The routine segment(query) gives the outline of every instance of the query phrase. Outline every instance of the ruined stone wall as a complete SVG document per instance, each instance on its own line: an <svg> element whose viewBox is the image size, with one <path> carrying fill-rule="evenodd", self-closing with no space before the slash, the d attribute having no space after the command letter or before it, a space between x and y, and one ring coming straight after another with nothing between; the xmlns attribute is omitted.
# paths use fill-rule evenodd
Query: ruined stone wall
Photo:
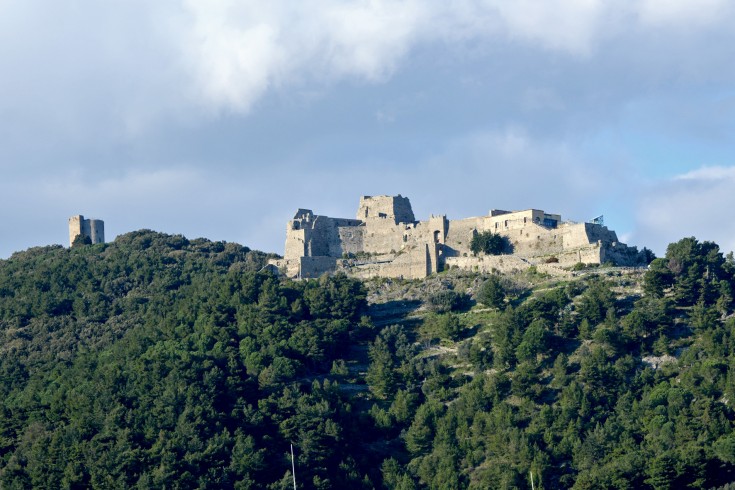
<svg viewBox="0 0 735 490"><path fill-rule="evenodd" d="M333 257L319 256L315 256L313 257L302 257L300 261L298 277L305 278L317 278L326 273L331 273L337 270L337 259Z"/></svg>
<svg viewBox="0 0 735 490"><path fill-rule="evenodd" d="M286 228L286 238L284 258L288 260L296 260L301 257L307 255L307 248L306 244L307 236L307 229L311 228L311 223L314 217L313 212L307 209L299 209L296 213L293 219L288 222Z"/></svg>
<svg viewBox="0 0 735 490"><path fill-rule="evenodd" d="M511 255L501 255L499 256L469 257L455 257L447 259L446 266L487 273L497 272L504 273L518 273L526 270L533 265L539 272L543 272L556 277L562 277L572 276L571 272L563 270L552 265L544 264L533 264L519 257Z"/></svg>
<svg viewBox="0 0 735 490"><path fill-rule="evenodd" d="M561 216L557 214L549 214L541 210L533 209L511 212L492 210L490 216L483 217L483 229L478 231L491 231L499 233L510 230L516 230L534 224L550 229L558 226L561 222Z"/></svg>
<svg viewBox="0 0 735 490"><path fill-rule="evenodd" d="M104 243L104 224L103 220L93 219L88 220L89 230L89 235L93 244Z"/></svg>
<svg viewBox="0 0 735 490"><path fill-rule="evenodd" d="M475 217L458 220L453 220L449 221L448 230L445 243L445 254L450 257L455 256L462 256L466 253L469 254L471 241L473 236L476 231L484 231L485 227L484 218L479 218Z"/></svg>
<svg viewBox="0 0 735 490"><path fill-rule="evenodd" d="M575 224L568 224L564 225L564 248L574 248L586 245L600 241L612 243L617 241L617 236L614 231L608 230L605 226L589 223L579 223Z"/></svg>
<svg viewBox="0 0 735 490"><path fill-rule="evenodd" d="M390 221L394 225L401 223L413 223L415 219L409 199L400 195L396 196L361 196L360 203L357 213L356 218L363 221L382 220Z"/></svg>
<svg viewBox="0 0 735 490"><path fill-rule="evenodd" d="M430 239L433 243L442 244L446 243L446 239L449 227L449 222L444 214L437 216L431 215L427 224L427 231Z"/></svg>
<svg viewBox="0 0 735 490"><path fill-rule="evenodd" d="M446 256L451 257L460 257L471 254L470 249L470 244L474 234L488 231L505 236L513 247L513 253L524 256L532 256L542 254L554 253L562 250L563 244L561 233L555 228L548 228L535 223L535 218L540 216L543 221L544 212L535 210L530 210L526 212L510 213L505 215L470 218L450 221L446 242L447 247Z"/></svg>
<svg viewBox="0 0 735 490"><path fill-rule="evenodd" d="M634 266L645 265L644 260L645 258L642 253L638 251L636 247L630 247L624 244L617 242L607 244L602 245L601 257L601 263L610 262L621 265Z"/></svg>
<svg viewBox="0 0 735 490"><path fill-rule="evenodd" d="M563 250L563 238L558 229L554 228L550 229L533 223L527 223L524 227L501 231L501 234L507 237L511 244L513 249L513 253L526 257L558 253Z"/></svg>
<svg viewBox="0 0 735 490"><path fill-rule="evenodd" d="M556 265L560 267L571 267L578 263L591 264L599 264L603 263L603 248L597 243L570 250L566 250L560 253L554 255L559 261Z"/></svg>
<svg viewBox="0 0 735 490"><path fill-rule="evenodd" d="M506 236L513 249L513 259L501 256L507 262L518 260L527 264L532 263L542 267L571 266L577 263L600 263L611 260L622 265L634 265L637 261L637 250L618 243L616 234L601 225L585 223L578 224L562 223L561 216L534 209L511 212L493 209L489 215L450 221L444 216L432 216L426 221L415 222L409 199L400 196L362 196L356 220L316 216L310 210L300 209L287 226L286 265L289 275L293 275L295 271L303 277L314 277L338 268L343 268L352 274L362 277L380 276L414 278L442 270L443 264L467 267L498 267L500 259L471 257L470 245L474 234L489 231ZM329 260L302 261L304 257Z"/></svg>
<svg viewBox="0 0 735 490"><path fill-rule="evenodd" d="M315 215L309 210L300 209L295 216L287 225L287 234L285 252L285 258L293 260L303 256L312 257L322 256L333 257L342 257L345 252L343 239L347 239L347 247L351 250L359 251L361 244L361 238L359 232L352 234L351 229L356 229L363 223L357 220L345 219Z"/></svg>
<svg viewBox="0 0 735 490"><path fill-rule="evenodd" d="M71 216L68 223L69 227L69 246L71 247L75 238L79 235L83 235L82 224L84 221L83 215Z"/></svg>
<svg viewBox="0 0 735 490"><path fill-rule="evenodd" d="M332 219L324 216L314 216L311 227L306 229L307 242L307 251L306 255L310 257L323 256L331 256L330 252L333 248L332 242L334 238L333 235L336 231Z"/></svg>
<svg viewBox="0 0 735 490"><path fill-rule="evenodd" d="M602 225L590 223L585 223L585 227L587 231L588 236L591 243L601 241L611 243L615 243L619 241L615 232Z"/></svg>
<svg viewBox="0 0 735 490"><path fill-rule="evenodd" d="M343 254L357 254L365 251L364 244L364 235L366 228L362 226L338 226L337 229L339 240L341 243L341 249Z"/></svg>
<svg viewBox="0 0 735 490"><path fill-rule="evenodd" d="M410 248L421 240L425 230L422 231L421 223L401 224L395 225L388 221L383 221L371 220L366 223L366 228L364 236L364 246L366 252L377 254L391 252L395 253L405 248Z"/></svg>
<svg viewBox="0 0 735 490"><path fill-rule="evenodd" d="M436 260L436 247L430 247L427 243L422 246L413 248L397 256L392 260L360 264L345 269L349 274L360 278L383 277L410 279L418 279L423 278L432 273L437 271L433 269L432 260Z"/></svg>
<svg viewBox="0 0 735 490"><path fill-rule="evenodd" d="M284 258L291 260L296 260L301 257L306 255L306 230L302 229L295 229L288 226L287 231Z"/></svg>

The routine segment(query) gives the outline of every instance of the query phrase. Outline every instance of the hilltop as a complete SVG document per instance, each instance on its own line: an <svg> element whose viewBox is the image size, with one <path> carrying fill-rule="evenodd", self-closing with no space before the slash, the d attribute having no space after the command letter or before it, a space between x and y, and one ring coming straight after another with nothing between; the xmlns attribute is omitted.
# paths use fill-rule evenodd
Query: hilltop
<svg viewBox="0 0 735 490"><path fill-rule="evenodd" d="M504 274L453 269L421 279L378 278L362 281L339 274L295 282L275 275L263 266L273 257L235 244L142 231L123 235L111 244L29 249L0 262L0 488L292 488L289 444L294 443L299 488L458 488L530 488L532 474L536 488L717 488L735 481L734 394L735 318L732 311L735 262L711 243L688 238L674 244L646 270L594 267L554 277L535 265Z"/></svg>

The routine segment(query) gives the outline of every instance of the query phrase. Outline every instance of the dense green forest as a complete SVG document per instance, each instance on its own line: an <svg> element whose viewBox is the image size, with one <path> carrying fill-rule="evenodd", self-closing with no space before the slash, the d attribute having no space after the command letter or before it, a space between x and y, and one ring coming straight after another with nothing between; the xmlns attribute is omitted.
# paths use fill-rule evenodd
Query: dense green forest
<svg viewBox="0 0 735 490"><path fill-rule="evenodd" d="M391 489L532 488L541 489L730 488L735 479L735 371L734 261L714 244L687 238L673 244L645 270L587 269L569 277L550 278L532 268L507 276L448 271L422 281L376 280L362 282L339 275L306 281L289 281L262 270L268 256L234 244L141 231L120 236L113 244L34 248L0 261L0 488L190 488L293 489L290 444L294 446L298 489Z"/></svg>

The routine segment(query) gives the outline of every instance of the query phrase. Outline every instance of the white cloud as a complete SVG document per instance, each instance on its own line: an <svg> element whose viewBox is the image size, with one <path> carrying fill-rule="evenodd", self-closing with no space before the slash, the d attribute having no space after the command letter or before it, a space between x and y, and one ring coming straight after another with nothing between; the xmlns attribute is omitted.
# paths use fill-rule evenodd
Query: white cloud
<svg viewBox="0 0 735 490"><path fill-rule="evenodd" d="M488 2L499 14L505 27L505 31L510 38L518 38L541 44L547 48L570 52L574 54L588 54L592 49L605 14L605 2L598 0L555 1L547 2L531 0L519 0L510 2L504 1Z"/></svg>
<svg viewBox="0 0 735 490"><path fill-rule="evenodd" d="M325 0L308 3L218 0L205 2L190 0L184 4L191 27L182 26L180 44L182 56L202 99L215 107L246 113L255 101L271 88L283 86L305 77L323 81L354 76L371 81L381 81L392 72L397 62L413 44L416 30L426 10L417 1L393 2L382 1L348 2Z"/></svg>
<svg viewBox="0 0 735 490"><path fill-rule="evenodd" d="M708 167L704 167L672 177L674 181L689 181L695 184L706 184L719 181L735 181L735 167L712 166Z"/></svg>
<svg viewBox="0 0 735 490"><path fill-rule="evenodd" d="M724 0L707 0L700 2L649 0L639 3L592 0L518 1L492 0L463 0L452 2L407 0L399 1L375 0L317 0L309 2L214 0L210 1L185 0L179 39L174 39L188 72L186 79L193 83L193 93L216 109L247 112L258 99L274 87L288 89L300 81L311 80L328 85L346 78L379 83L391 76L410 52L420 46L441 43L454 46L482 46L486 52L506 43L519 43L532 48L587 59L594 55L602 43L640 43L635 37L660 28L668 28L666 35L676 40L678 29L704 34L715 25L726 27L733 14Z"/></svg>
<svg viewBox="0 0 735 490"><path fill-rule="evenodd" d="M731 3L726 0L709 0L687 1L665 0L644 0L637 3L639 17L644 24L655 26L672 26L696 28L720 21L730 8Z"/></svg>
<svg viewBox="0 0 735 490"><path fill-rule="evenodd" d="M724 0L682 1L648 0L638 3L591 0L516 1L494 0L460 0L451 3L435 0L314 0L309 2L238 0L172 0L161 2L134 1L102 7L94 2L74 2L74 8L60 4L53 8L38 0L7 0L0 4L0 65L5 76L0 88L17 96L29 90L41 100L34 103L30 97L20 97L27 103L53 109L60 121L71 120L75 109L105 111L126 130L138 135L157 113L183 118L194 107L213 112L247 113L259 99L274 89L289 91L306 82L328 87L345 79L378 83L390 78L413 49L440 44L489 52L516 43L577 58L590 58L603 42L635 42L636 35L665 25L675 29L665 35L676 38L676 28L705 32L714 25L730 26L733 13ZM96 97L108 104L92 103Z"/></svg>

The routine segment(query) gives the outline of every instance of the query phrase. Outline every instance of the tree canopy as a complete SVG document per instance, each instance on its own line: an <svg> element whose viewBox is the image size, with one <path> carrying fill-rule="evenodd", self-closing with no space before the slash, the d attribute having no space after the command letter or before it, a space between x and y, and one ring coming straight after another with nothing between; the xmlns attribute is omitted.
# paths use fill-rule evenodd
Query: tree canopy
<svg viewBox="0 0 735 490"><path fill-rule="evenodd" d="M735 321L732 292L735 276L732 256L723 256L715 244L688 238L674 244L644 272L609 272L529 283L527 277L443 273L424 282L383 280L366 283L340 275L294 282L262 271L267 255L236 244L142 231L122 235L114 243L64 249L58 246L29 249L0 262L0 488L169 488L292 489L290 445L294 445L298 489L439 489L532 488L554 489L633 488L723 488L735 481L735 374ZM472 308L468 293L482 304Z"/></svg>
<svg viewBox="0 0 735 490"><path fill-rule="evenodd" d="M498 255L509 252L510 245L506 237L490 231L484 231L473 235L470 245L470 249L473 254Z"/></svg>

